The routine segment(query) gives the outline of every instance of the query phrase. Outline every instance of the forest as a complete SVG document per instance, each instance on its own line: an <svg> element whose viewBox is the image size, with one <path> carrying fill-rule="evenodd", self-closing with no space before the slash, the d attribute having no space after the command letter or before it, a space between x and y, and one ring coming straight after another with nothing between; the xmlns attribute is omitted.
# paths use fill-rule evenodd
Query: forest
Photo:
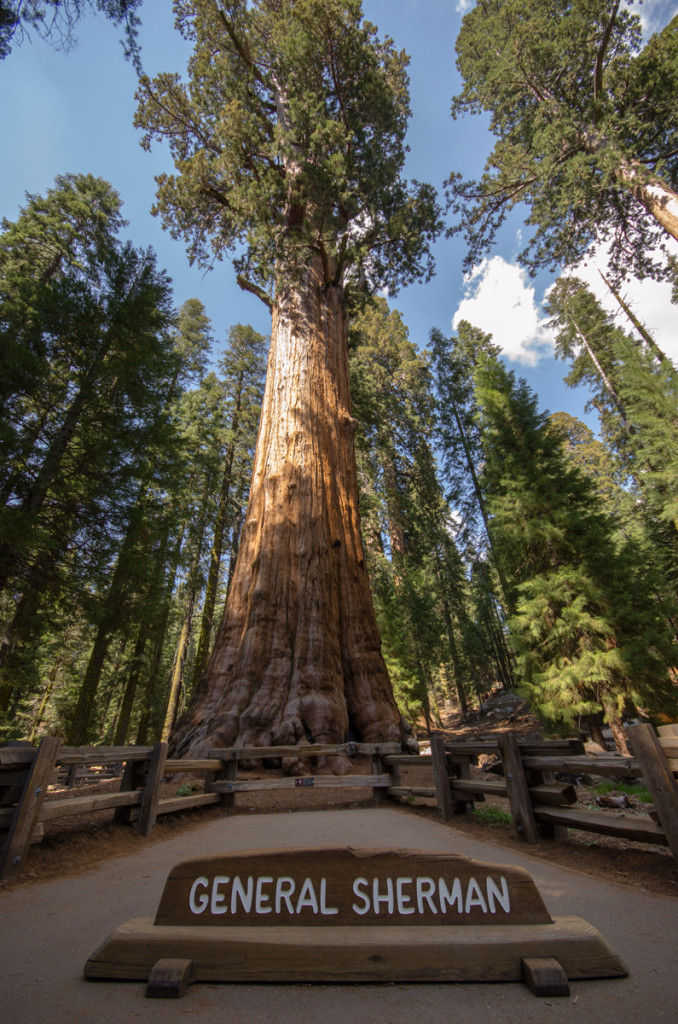
<svg viewBox="0 0 678 1024"><path fill-rule="evenodd" d="M176 172L158 176L155 212L197 265L231 275L271 311L269 337L242 323L212 323L199 297L178 304L157 255L129 240L116 185L85 171L61 173L44 194L31 194L0 230L0 742L62 734L70 745L170 742L179 754L232 744L400 740L406 745L418 722L435 727L445 706L466 714L496 685L526 695L548 733L608 729L625 752L624 720L672 721L678 712L678 370L624 297L623 283L631 278L670 281L678 303L678 17L644 42L635 9L605 0L479 0L463 18L454 56L464 87L451 101L453 118L486 116L495 144L482 175L469 181L453 166L444 185L408 180L404 173L409 105L406 55L363 18L361 0L175 0L176 26L193 49L188 67L146 77L135 39L144 4L51 0L42 6L0 3L0 55L7 63L35 34L69 36L96 10L124 33L126 51L138 73L136 122L146 148L168 147ZM573 267L591 250L607 246L606 285L618 311L612 315L577 274L562 274L548 293L547 313L568 386L586 388L598 431L570 414L542 410L535 391L509 367L491 335L466 320L413 341L397 307L398 288L433 277L435 240L463 236L469 269L490 252L501 226L516 208L524 218L527 243L519 259L531 271Z"/></svg>

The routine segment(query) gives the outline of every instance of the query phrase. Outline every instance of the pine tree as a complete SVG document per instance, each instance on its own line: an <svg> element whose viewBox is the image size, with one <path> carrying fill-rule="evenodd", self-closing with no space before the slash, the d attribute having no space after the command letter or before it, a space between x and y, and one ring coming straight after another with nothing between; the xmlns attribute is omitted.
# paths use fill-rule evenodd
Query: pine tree
<svg viewBox="0 0 678 1024"><path fill-rule="evenodd" d="M176 345L168 282L152 256L118 240L120 199L107 183L87 176L61 177L45 198L33 196L14 224L5 223L0 242L2 336L8 374L2 375L3 397L0 438L6 473L0 487L3 501L0 513L0 581L2 585L3 641L0 651L0 705L19 724L19 712L40 682L42 654L78 612L96 633L83 641L86 649L94 642L84 683L78 688L70 678L67 697L55 676L50 695L68 721L68 731L82 743L95 727L95 700L110 641L125 621L131 624L151 586L153 549L163 531L158 515L177 452L170 406L203 358L188 339ZM119 564L122 549L129 551L126 570ZM113 587L117 562L119 581Z"/></svg>
<svg viewBox="0 0 678 1024"><path fill-rule="evenodd" d="M230 329L226 348L220 362L220 385L224 391L223 419L224 423L223 465L216 517L213 527L209 566L201 617L201 625L193 673L194 686L206 669L214 630L214 616L226 529L234 524L238 510L236 503L239 481L249 480L259 421L265 376L265 352L267 340L250 327L238 324Z"/></svg>
<svg viewBox="0 0 678 1024"><path fill-rule="evenodd" d="M450 508L443 497L432 449L435 424L429 359L413 347L399 312L390 310L385 299L373 299L352 322L350 365L354 415L359 424L356 434L363 529L368 563L387 663L395 684L396 696L406 717L435 710L434 689L446 696L454 695L465 713L471 675L462 642L467 596L462 562L450 531Z"/></svg>
<svg viewBox="0 0 678 1024"><path fill-rule="evenodd" d="M657 710L672 703L671 671L676 659L664 618L633 541L614 545L614 525L600 511L591 483L565 457L562 436L537 409L536 398L524 381L517 381L496 358L482 356L476 371L476 390L485 456L483 483L497 538L497 549L513 586L515 611L508 620L520 672L535 705L548 720L570 723L579 715L604 713L621 748L627 749L620 716L628 709L641 707Z"/></svg>
<svg viewBox="0 0 678 1024"><path fill-rule="evenodd" d="M490 127L497 140L480 181L463 181L457 173L449 178L450 201L459 219L453 231L464 231L468 242L467 266L474 265L485 255L509 210L521 202L530 206L526 223L537 228L520 258L531 269L576 263L595 244L609 240L613 266L619 274L666 274L666 260L660 260L664 237L678 238L678 116L678 18L640 49L640 20L617 0L480 0L464 18L456 44L457 64L465 85L453 102L452 115L486 112L491 115Z"/></svg>
<svg viewBox="0 0 678 1024"><path fill-rule="evenodd" d="M487 550L495 579L495 587L505 614L510 609L510 589L504 576L502 564L494 554L492 528L479 478L483 453L477 422L477 410L473 386L473 375L481 354L498 355L499 348L492 344L491 337L466 321L460 321L456 337L446 338L437 328L431 331L432 363L435 386L437 422L437 435L448 499L451 503L460 522L459 530L465 546L465 560L472 563L484 557Z"/></svg>

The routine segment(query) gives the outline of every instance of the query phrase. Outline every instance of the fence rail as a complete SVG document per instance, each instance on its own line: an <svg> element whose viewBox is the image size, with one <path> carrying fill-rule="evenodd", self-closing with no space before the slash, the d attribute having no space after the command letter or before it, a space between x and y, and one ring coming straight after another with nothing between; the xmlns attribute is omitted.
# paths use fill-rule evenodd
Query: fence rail
<svg viewBox="0 0 678 1024"><path fill-rule="evenodd" d="M0 747L0 878L6 879L20 871L30 844L42 839L45 822L67 816L111 809L116 820L133 824L142 835L150 834L159 815L212 804L233 805L235 793L274 789L339 788L368 788L376 801L381 801L392 782L390 774L384 770L382 757L400 750L399 744L348 743L336 745L279 746L262 748L231 748L211 750L205 759L168 759L168 743L139 747L64 747L58 738L45 737L38 748L26 745ZM371 757L370 774L328 775L302 775L277 779L237 779L240 762L277 758L305 761L318 758L330 758L338 755ZM50 798L48 787L63 774L63 769L98 767L106 765L124 765L119 792L90 794L62 799ZM161 797L162 780L177 775L201 775L204 780L202 792L168 798Z"/></svg>
<svg viewBox="0 0 678 1024"><path fill-rule="evenodd" d="M528 842L551 836L564 837L568 827L668 846L678 861L678 725L661 727L659 738L648 724L627 728L634 757L586 755L579 740L547 741L500 733L494 740L447 742L440 736L433 736L430 755L403 755L398 744L361 744L282 746L262 748L229 748L210 750L206 759L169 759L166 742L144 747L66 747L55 737L44 737L38 748L26 745L0 747L0 878L8 878L20 871L31 843L41 841L45 822L66 816L110 809L116 820L133 824L143 836L151 832L159 815L212 804L232 806L237 793L271 790L319 788L369 788L376 803L391 797L435 797L439 812L446 820L468 811L488 795L507 799L517 836ZM653 797L656 821L576 807L577 791L573 784L556 780L555 773L643 779ZM303 761L339 756L370 758L370 773L343 775L307 775L265 779L237 778L242 763L277 758ZM47 790L66 769L72 781L77 771L115 765L123 767L119 791L56 799ZM161 796L162 780L181 774L203 776L203 791L169 798ZM504 777L493 780L471 778L471 765L479 754L498 754L503 762ZM403 785L402 769L412 767L431 769L431 785Z"/></svg>
<svg viewBox="0 0 678 1024"><path fill-rule="evenodd" d="M431 746L431 759L435 786L425 791L420 788L416 795L436 796L440 814L448 821L454 814L466 812L487 795L507 797L516 836L527 842L537 842L540 838L565 837L568 828L667 846L678 863L678 758L678 725L661 726L658 737L650 724L627 726L627 734L634 757L610 754L598 756L582 754L577 741L570 741L570 750L558 749L548 741L521 740L511 733L499 734L495 741L483 743L445 743L442 737L434 737ZM575 786L561 785L554 780L557 773L643 780L654 802L653 820L629 817L624 814L571 806L577 801ZM470 779L471 758L478 753L499 753L505 774L502 781ZM400 768L406 764L406 757L384 759ZM398 786L397 795L409 795L408 787Z"/></svg>

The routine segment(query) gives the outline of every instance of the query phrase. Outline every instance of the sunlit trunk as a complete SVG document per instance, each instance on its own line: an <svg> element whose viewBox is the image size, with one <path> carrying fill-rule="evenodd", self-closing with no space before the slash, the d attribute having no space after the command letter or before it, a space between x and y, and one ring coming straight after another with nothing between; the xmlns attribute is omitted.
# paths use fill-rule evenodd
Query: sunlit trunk
<svg viewBox="0 0 678 1024"><path fill-rule="evenodd" d="M382 655L360 535L353 434L356 425L350 414L346 312L342 288L324 285L320 260L315 261L294 288L278 294L274 308L268 373L250 496L234 575L209 666L173 736L176 751L195 754L216 746L343 742L349 734L366 742L401 740L400 720Z"/></svg>

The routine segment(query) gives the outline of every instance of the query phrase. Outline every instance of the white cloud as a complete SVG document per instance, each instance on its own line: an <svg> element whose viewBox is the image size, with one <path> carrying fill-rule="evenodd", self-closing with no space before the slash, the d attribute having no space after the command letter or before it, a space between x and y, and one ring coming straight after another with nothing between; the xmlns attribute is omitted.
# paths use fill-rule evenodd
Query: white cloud
<svg viewBox="0 0 678 1024"><path fill-rule="evenodd" d="M553 338L535 300L535 289L530 285L526 270L497 256L481 261L465 279L465 296L453 317L452 325L455 330L462 319L492 335L494 342L510 360L533 366L544 356L550 355L553 349Z"/></svg>
<svg viewBox="0 0 678 1024"><path fill-rule="evenodd" d="M639 17L642 27L643 43L647 42L651 35L665 27L675 14L675 5L673 0L643 0L642 6L637 3L629 2L622 5Z"/></svg>

